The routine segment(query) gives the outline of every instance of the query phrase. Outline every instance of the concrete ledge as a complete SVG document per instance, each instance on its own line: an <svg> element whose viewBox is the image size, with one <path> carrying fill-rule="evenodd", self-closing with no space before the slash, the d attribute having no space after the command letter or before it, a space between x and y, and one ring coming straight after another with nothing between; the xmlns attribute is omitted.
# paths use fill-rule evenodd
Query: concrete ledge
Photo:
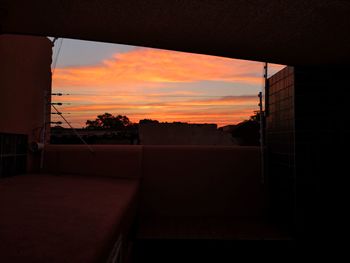
<svg viewBox="0 0 350 263"><path fill-rule="evenodd" d="M81 175L102 176L124 178L139 178L141 175L141 170L142 146L124 146L102 145L95 145L91 146L95 152L91 152L85 145L51 145L46 147L44 157L44 171L56 174L74 174Z"/></svg>

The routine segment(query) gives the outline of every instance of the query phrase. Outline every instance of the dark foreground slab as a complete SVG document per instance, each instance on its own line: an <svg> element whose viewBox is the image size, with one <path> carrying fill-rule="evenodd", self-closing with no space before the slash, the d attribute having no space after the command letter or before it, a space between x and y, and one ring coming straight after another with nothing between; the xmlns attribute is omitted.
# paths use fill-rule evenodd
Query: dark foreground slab
<svg viewBox="0 0 350 263"><path fill-rule="evenodd" d="M267 259L278 258L285 262L293 258L294 256L296 244L294 240L274 241L253 241L231 240L197 239L138 239L135 243L133 250L132 263L157 262L238 262L246 262L250 259Z"/></svg>
<svg viewBox="0 0 350 263"><path fill-rule="evenodd" d="M0 223L0 252L1 262L106 262L114 244L122 232L126 232L133 218L138 187L138 181L134 180L98 177L35 175L24 175L0 180L0 206L1 210Z"/></svg>

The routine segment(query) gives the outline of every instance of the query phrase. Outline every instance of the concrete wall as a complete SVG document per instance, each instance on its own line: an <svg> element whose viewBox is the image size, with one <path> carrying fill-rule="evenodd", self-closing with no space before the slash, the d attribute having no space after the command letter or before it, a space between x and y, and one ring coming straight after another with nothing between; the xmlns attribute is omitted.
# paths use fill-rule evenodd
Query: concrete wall
<svg viewBox="0 0 350 263"><path fill-rule="evenodd" d="M262 217L263 201L262 187L259 182L260 178L260 150L256 147L216 146L118 146L92 145L93 153L84 145L51 145L46 148L45 157L45 172L57 174L69 174L99 176L108 176L122 178L141 178L140 209L140 217L145 218L176 217Z"/></svg>
<svg viewBox="0 0 350 263"><path fill-rule="evenodd" d="M114 145L91 145L90 149L85 145L48 145L45 149L44 172L56 174L87 175L85 176L101 176L123 178L140 178L142 175L142 146ZM90 151L91 148L93 152Z"/></svg>
<svg viewBox="0 0 350 263"><path fill-rule="evenodd" d="M260 182L260 153L258 147L234 147L212 146L146 146L143 150L143 177L141 191L141 202L140 213L142 217L150 218L159 217L257 217L262 216L263 203L262 186Z"/></svg>
<svg viewBox="0 0 350 263"><path fill-rule="evenodd" d="M1 115L0 128L0 132L24 134L28 135L28 142L40 141L41 133L44 123L44 112L50 110L50 106L44 104L50 101L51 85L51 64L52 48L51 41L44 37L21 36L13 35L0 35L0 59L1 57L0 70L1 74L0 81L0 111ZM47 114L46 122L49 122L50 114ZM33 164L29 163L29 169Z"/></svg>

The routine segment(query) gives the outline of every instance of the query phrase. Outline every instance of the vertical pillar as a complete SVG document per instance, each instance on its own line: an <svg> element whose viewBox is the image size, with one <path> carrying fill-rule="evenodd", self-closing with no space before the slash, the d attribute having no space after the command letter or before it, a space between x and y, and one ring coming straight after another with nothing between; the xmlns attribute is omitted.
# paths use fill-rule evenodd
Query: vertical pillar
<svg viewBox="0 0 350 263"><path fill-rule="evenodd" d="M0 80L0 109L1 115L0 128L0 132L7 133L25 134L28 138L28 142L40 142L42 139L42 134L46 129L46 138L48 139L50 116L50 105L46 103L50 102L51 86L51 71L52 43L48 38L42 37L23 36L15 35L0 35L0 55L1 59L0 68L1 75ZM29 171L34 171L37 167L40 157L32 153L28 152L28 162L27 167Z"/></svg>

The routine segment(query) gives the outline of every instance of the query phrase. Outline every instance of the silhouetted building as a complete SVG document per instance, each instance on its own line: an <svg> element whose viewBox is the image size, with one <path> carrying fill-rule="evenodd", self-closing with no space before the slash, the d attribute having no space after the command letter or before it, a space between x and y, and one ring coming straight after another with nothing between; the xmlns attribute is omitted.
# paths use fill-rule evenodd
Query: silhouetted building
<svg viewBox="0 0 350 263"><path fill-rule="evenodd" d="M225 125L227 126L223 126L219 128L218 129L218 130L222 130L221 131L230 133L235 129L236 125Z"/></svg>
<svg viewBox="0 0 350 263"><path fill-rule="evenodd" d="M231 135L231 134L218 130L216 124L199 124L177 123L145 123L139 125L139 132L140 144L145 145L235 145L235 142Z"/></svg>

